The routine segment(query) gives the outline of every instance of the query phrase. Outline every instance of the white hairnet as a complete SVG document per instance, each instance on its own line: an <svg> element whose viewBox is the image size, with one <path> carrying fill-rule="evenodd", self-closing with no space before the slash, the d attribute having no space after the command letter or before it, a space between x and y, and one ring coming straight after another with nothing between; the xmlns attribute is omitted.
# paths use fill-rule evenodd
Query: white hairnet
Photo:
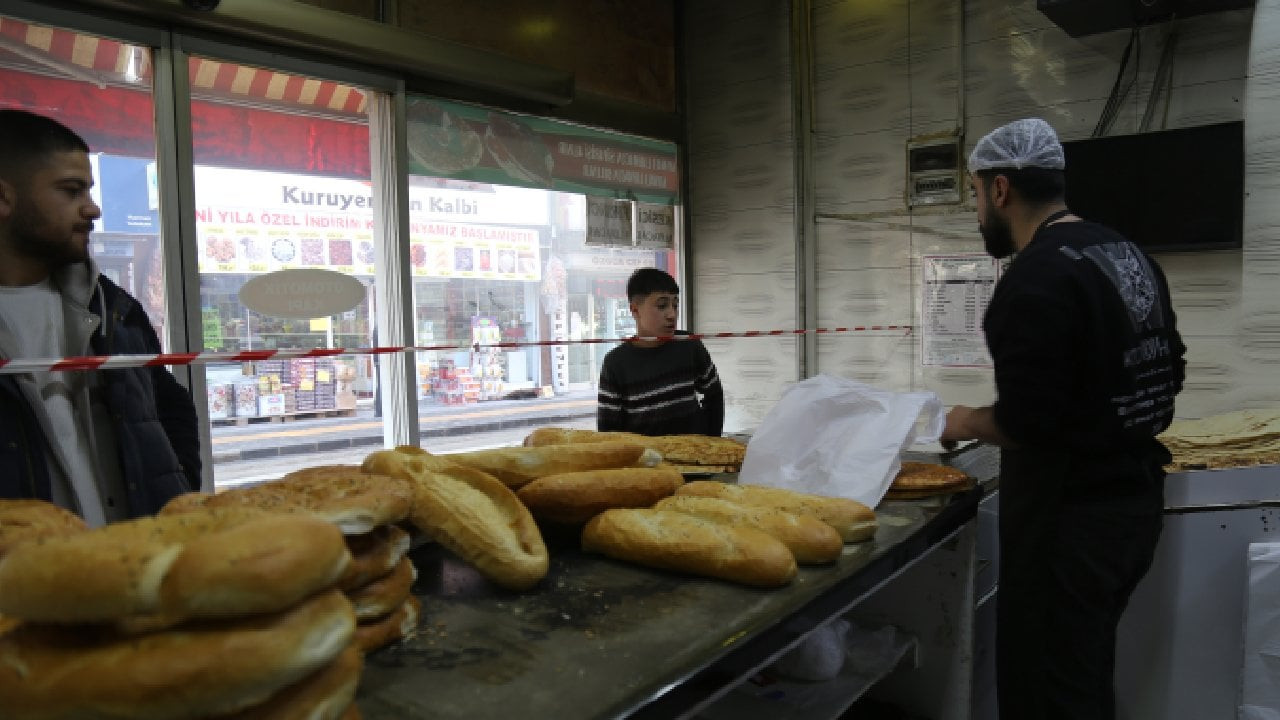
<svg viewBox="0 0 1280 720"><path fill-rule="evenodd" d="M995 129L980 139L976 144L969 158L968 167L970 172L991 169L1022 169L1027 168L1064 169L1065 161L1062 147L1053 128L1044 120L1037 118L1029 118L1015 121Z"/></svg>

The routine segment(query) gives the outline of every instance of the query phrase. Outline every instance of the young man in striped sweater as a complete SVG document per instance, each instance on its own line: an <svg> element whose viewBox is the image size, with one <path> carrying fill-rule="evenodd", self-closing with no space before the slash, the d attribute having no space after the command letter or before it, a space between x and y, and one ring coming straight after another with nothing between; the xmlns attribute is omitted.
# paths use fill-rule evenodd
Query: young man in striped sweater
<svg viewBox="0 0 1280 720"><path fill-rule="evenodd" d="M610 351L604 359L599 382L598 431L625 431L647 435L698 434L721 436L724 414L724 394L714 363L701 340L637 341L624 343ZM636 337L669 337L689 333L676 330L679 305L679 286L669 274L655 268L641 268L632 273L627 285L630 310L636 320Z"/></svg>

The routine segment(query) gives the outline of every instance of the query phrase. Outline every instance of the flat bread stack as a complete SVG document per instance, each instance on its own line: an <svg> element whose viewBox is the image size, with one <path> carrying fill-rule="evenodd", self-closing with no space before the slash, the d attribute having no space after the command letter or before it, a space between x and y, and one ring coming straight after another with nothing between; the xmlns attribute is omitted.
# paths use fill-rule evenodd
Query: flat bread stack
<svg viewBox="0 0 1280 720"><path fill-rule="evenodd" d="M622 442L635 443L652 450L661 455L664 461L673 465L684 474L734 473L740 471L746 450L746 445L729 438L690 434L651 436L622 432L600 432L583 429L544 427L534 431L527 436L524 442L525 446L539 446L569 443Z"/></svg>
<svg viewBox="0 0 1280 720"><path fill-rule="evenodd" d="M775 488L697 480L678 487L674 496L659 501L650 509L611 509L589 520L582 533L582 548L625 561L656 568L722 579L754 587L777 587L790 583L797 574L797 564L826 564L838 559L846 542L860 542L873 538L877 525L874 511L858 502L841 498L831 498Z"/></svg>
<svg viewBox="0 0 1280 720"><path fill-rule="evenodd" d="M352 465L328 465L300 469L273 481L233 489L214 495L194 493L175 498L161 511L164 516L198 506L203 508L240 507L311 516L332 523L341 531L352 561L335 584L351 601L359 625L355 644L367 653L416 632L421 607L410 591L418 573L406 555L410 546L409 534L397 525L410 517L413 505L412 487L407 481L376 473L371 473Z"/></svg>
<svg viewBox="0 0 1280 720"><path fill-rule="evenodd" d="M903 461L901 469L886 493L884 500L914 500L962 491L973 487L976 481L965 472L951 466L910 461Z"/></svg>
<svg viewBox="0 0 1280 720"><path fill-rule="evenodd" d="M1174 421L1158 439L1167 447L1173 456L1170 470L1218 469L1273 464L1280 464L1280 410L1252 409L1216 415L1200 419Z"/></svg>
<svg viewBox="0 0 1280 720"><path fill-rule="evenodd" d="M332 587L352 561L341 534L333 524L305 514L275 514L244 507L204 508L14 543L0 561L0 610L8 619L0 624L0 705L7 720L113 717L164 720L172 718L276 718L287 707L291 717L338 718L350 712L363 658L352 642L356 624L350 601Z"/></svg>

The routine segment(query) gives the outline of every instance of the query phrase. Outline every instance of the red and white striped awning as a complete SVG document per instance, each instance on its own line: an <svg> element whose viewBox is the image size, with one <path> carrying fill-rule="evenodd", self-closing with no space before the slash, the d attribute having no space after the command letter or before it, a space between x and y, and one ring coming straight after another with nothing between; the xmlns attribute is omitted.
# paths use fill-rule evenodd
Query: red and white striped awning
<svg viewBox="0 0 1280 720"><path fill-rule="evenodd" d="M73 31L42 26L0 16L0 50L6 50L46 69L100 84L105 81L147 84L151 75L150 53L148 49ZM213 96L225 100L241 99L258 103L315 110L349 116L364 116L368 100L362 91L349 85L204 58L192 58L189 70L193 93Z"/></svg>

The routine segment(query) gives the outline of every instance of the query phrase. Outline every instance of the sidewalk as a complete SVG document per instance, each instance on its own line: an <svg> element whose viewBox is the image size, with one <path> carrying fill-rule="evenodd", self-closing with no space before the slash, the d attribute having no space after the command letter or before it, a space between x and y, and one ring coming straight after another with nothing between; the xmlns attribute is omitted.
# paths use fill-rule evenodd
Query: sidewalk
<svg viewBox="0 0 1280 720"><path fill-rule="evenodd" d="M372 406L366 402L359 406L354 417L302 418L281 423L253 423L242 426L214 426L211 433L214 464L382 445L382 418L374 418ZM596 395L594 391L578 391L547 398L490 401L458 406L424 402L419 405L420 442L427 444L430 438L454 436L524 427L573 423L578 426L596 416Z"/></svg>

